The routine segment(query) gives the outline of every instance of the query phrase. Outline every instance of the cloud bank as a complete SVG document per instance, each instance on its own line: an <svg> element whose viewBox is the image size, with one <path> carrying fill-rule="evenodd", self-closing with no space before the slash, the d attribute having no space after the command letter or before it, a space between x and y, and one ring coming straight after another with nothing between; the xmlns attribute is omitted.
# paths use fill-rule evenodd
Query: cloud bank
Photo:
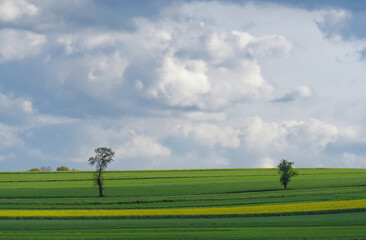
<svg viewBox="0 0 366 240"><path fill-rule="evenodd" d="M364 51L366 44L364 28L360 24L364 19L364 9L356 10L347 5L284 5L280 2L183 1L178 3L168 1L142 8L133 2L98 3L88 0L71 2L26 0L12 1L0 0L0 162L3 170L25 170L43 165L67 165L73 168L88 169L87 159L96 147L109 146L116 152L116 163L110 168L119 169L245 167L274 167L280 159L285 158L295 162L297 167L365 167L365 152L360 150L366 145L365 130L365 70ZM129 9L128 14L120 14L121 9Z"/></svg>

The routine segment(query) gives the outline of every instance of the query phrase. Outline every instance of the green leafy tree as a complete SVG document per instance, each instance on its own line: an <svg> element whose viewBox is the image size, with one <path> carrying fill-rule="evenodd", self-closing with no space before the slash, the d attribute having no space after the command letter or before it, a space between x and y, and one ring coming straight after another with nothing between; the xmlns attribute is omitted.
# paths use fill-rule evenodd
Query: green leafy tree
<svg viewBox="0 0 366 240"><path fill-rule="evenodd" d="M70 171L68 167L64 166L59 166L61 167L57 167L57 171Z"/></svg>
<svg viewBox="0 0 366 240"><path fill-rule="evenodd" d="M104 184L103 177L103 172L112 161L115 153L109 148L103 147L102 147L95 149L95 151L96 155L89 158L88 163L93 166L96 165L95 180L99 188L99 197L103 197L103 182Z"/></svg>
<svg viewBox="0 0 366 240"><path fill-rule="evenodd" d="M290 182L291 178L292 177L298 174L297 171L294 170L293 166L294 162L290 162L284 159L282 159L282 160L278 165L280 175L281 173L280 181L284 187L284 190L288 189L287 188L288 183Z"/></svg>
<svg viewBox="0 0 366 240"><path fill-rule="evenodd" d="M33 168L28 171L39 171L41 170L37 168Z"/></svg>

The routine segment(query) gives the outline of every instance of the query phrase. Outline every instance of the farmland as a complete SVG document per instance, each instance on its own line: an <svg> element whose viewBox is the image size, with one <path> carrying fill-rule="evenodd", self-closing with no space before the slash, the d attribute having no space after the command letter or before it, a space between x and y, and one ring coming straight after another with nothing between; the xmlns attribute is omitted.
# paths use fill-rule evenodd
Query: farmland
<svg viewBox="0 0 366 240"><path fill-rule="evenodd" d="M279 183L277 169L222 169L198 170L133 171L105 171L105 197L99 199L97 189L92 181L93 173L88 171L70 172L0 172L0 239L147 239L271 239L328 238L332 239L353 238L366 238L366 169L298 169L299 175L293 178L286 192L282 190L283 186Z"/></svg>

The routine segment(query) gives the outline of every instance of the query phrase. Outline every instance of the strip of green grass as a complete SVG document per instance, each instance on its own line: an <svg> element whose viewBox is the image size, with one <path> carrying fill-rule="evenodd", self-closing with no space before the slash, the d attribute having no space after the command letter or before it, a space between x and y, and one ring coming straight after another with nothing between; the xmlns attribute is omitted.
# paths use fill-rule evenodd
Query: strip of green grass
<svg viewBox="0 0 366 240"><path fill-rule="evenodd" d="M173 208L195 207L257 205L282 203L305 202L361 199L366 198L366 176L358 174L348 176L348 174L333 174L327 176L308 178L303 179L295 178L290 184L288 191L283 191L277 179L264 179L233 181L216 181L210 177L211 182L203 182L199 179L195 182L173 182L154 184L145 184L138 182L132 185L126 185L122 183L115 185L110 185L109 180L105 190L106 198L97 198L97 189L91 186L87 187L74 186L69 182L56 182L59 186L49 187L5 187L0 183L0 209L50 209L54 208L63 209L96 209ZM18 183L25 186L25 183Z"/></svg>
<svg viewBox="0 0 366 240"><path fill-rule="evenodd" d="M214 169L208 170L128 171L110 171L105 173L106 181L105 198L98 198L98 192L92 181L93 172L34 172L0 173L0 209L123 209L209 207L259 205L359 199L366 199L366 169L298 169L300 175L293 178L289 185L289 190L283 191L279 181L279 177L276 169ZM245 216L212 218L212 217L193 218L145 219L89 219L77 220L73 219L61 220L14 220L0 219L0 239L147 239L296 239L308 238L313 239L322 239L365 238L366 220L365 212L340 213L334 212L330 214L275 216Z"/></svg>
<svg viewBox="0 0 366 240"><path fill-rule="evenodd" d="M104 176L108 179L132 179L176 178L176 179L183 178L201 178L212 177L219 178L236 176L246 178L259 176L274 177L278 176L277 169L209 169L207 170L167 170L145 171L106 171ZM71 172L0 172L0 182L7 181L50 181L81 180L88 180L93 178L93 171L73 171ZM300 178L307 177L311 178L315 176L319 177L323 176L346 175L350 175L366 174L366 169L298 169Z"/></svg>
<svg viewBox="0 0 366 240"><path fill-rule="evenodd" d="M362 226L327 226L325 227L246 227L210 228L193 228L189 229L173 228L158 229L154 228L148 229L97 229L99 230L92 229L83 231L79 230L56 231L52 230L36 231L33 230L29 231L5 232L0 233L0 239L196 239L221 239L308 239L363 239L366 235L366 229Z"/></svg>
<svg viewBox="0 0 366 240"><path fill-rule="evenodd" d="M69 219L65 220L6 220L2 219L0 223L0 231L30 230L34 229L43 230L56 230L101 229L113 229L156 228L182 228L235 227L305 227L328 226L351 226L355 225L360 226L366 226L366 212L357 212L353 213L320 214L312 215L279 216L257 217L240 217L218 218L182 218L160 219L100 219L78 220L73 220Z"/></svg>
<svg viewBox="0 0 366 240"><path fill-rule="evenodd" d="M134 238L139 239L145 238L152 239L160 237L163 239L238 239L248 238L257 239L274 239L278 238L291 239L308 238L306 239L323 238L340 239L347 238L362 238L366 236L366 212L358 213L346 213L315 215L256 217L214 218L137 219L105 219L81 220L0 220L0 238L5 239L45 239L46 235L48 239L109 239L113 238L130 239Z"/></svg>

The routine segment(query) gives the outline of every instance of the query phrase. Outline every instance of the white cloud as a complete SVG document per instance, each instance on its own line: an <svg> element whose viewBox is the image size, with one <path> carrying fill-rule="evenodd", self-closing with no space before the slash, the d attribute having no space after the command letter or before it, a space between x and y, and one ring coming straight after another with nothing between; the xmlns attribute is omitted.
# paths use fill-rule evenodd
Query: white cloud
<svg viewBox="0 0 366 240"><path fill-rule="evenodd" d="M346 26L346 22L352 15L351 13L342 9L338 9L340 10L334 10L326 11L324 14L322 19L316 22L319 27L323 32L325 38L336 41L342 40L344 31Z"/></svg>
<svg viewBox="0 0 366 240"><path fill-rule="evenodd" d="M280 151L284 149L288 146L285 137L287 133L287 130L283 128L274 122L264 122L261 118L257 116L258 117L252 117L245 120L242 131L243 137L245 143L245 147L250 151L259 152L271 151L271 149L275 149Z"/></svg>
<svg viewBox="0 0 366 240"><path fill-rule="evenodd" d="M6 29L2 29L0 32L0 63L2 62L16 60L20 60L24 58L36 55L41 51L42 47L46 42L46 38L44 35L38 34L28 31L22 30Z"/></svg>
<svg viewBox="0 0 366 240"><path fill-rule="evenodd" d="M261 159L260 158L259 163L260 165L256 167L267 168L272 168L276 167L277 163L278 162L274 159L270 157L265 157Z"/></svg>
<svg viewBox="0 0 366 240"><path fill-rule="evenodd" d="M126 34L125 34L118 32L108 32L104 33L94 34L83 39L83 45L88 49L102 48L108 46L112 46L126 39Z"/></svg>
<svg viewBox="0 0 366 240"><path fill-rule="evenodd" d="M170 155L170 149L164 146L149 136L137 135L133 132L133 136L131 141L126 143L120 148L116 150L116 157L121 159L126 158L145 158L150 159L156 157L166 157Z"/></svg>
<svg viewBox="0 0 366 240"><path fill-rule="evenodd" d="M127 34L123 32L109 31L104 32L98 31L86 31L81 33L75 34L67 34L61 35L57 37L57 43L65 47L65 53L68 55L80 52L87 51L92 51L96 49L102 49L108 47L112 47L122 43L130 40Z"/></svg>
<svg viewBox="0 0 366 240"><path fill-rule="evenodd" d="M242 101L244 102L261 101L267 101L272 99L274 88L263 79L260 67L256 61L248 60L242 60L229 67L214 68L210 73L210 78L213 82L213 89L207 104L210 108L226 107L231 104Z"/></svg>
<svg viewBox="0 0 366 240"><path fill-rule="evenodd" d="M187 106L202 106L205 102L204 95L209 92L210 88L211 88L210 83L206 75L207 68L205 62L192 60L186 61L180 61L172 57L167 57L164 61L163 67L159 70L160 74L160 80L157 87L150 90L150 94L154 97L164 97L170 105Z"/></svg>
<svg viewBox="0 0 366 240"><path fill-rule="evenodd" d="M39 123L37 124L48 125L66 124L68 124L75 123L79 121L79 119L77 119L66 117L59 116L45 115L39 115L35 117L35 122Z"/></svg>
<svg viewBox="0 0 366 240"><path fill-rule="evenodd" d="M158 24L149 20L142 18L135 18L134 21L137 28L137 32L127 37L128 41L132 40L143 49L150 54L155 55L160 55L164 53L166 49L171 47L171 44L174 44L174 41L177 40L174 31L173 33L175 27L178 32L181 27L185 28L187 26L174 25L176 24L171 25L172 23L170 19L166 19L165 18L166 22L162 22L158 23Z"/></svg>
<svg viewBox="0 0 366 240"><path fill-rule="evenodd" d="M108 56L104 55L96 56L93 57L88 64L91 68L88 74L89 81L93 82L97 82L100 87L109 86L113 82L116 84L120 84L123 79L123 74L128 64L126 60L121 58L119 50L113 54Z"/></svg>
<svg viewBox="0 0 366 240"><path fill-rule="evenodd" d="M13 96L0 93L0 122L6 123L8 125L21 125L23 130L36 126L52 125L57 124L68 124L73 123L79 121L76 119L66 117L49 115L40 113L33 107L33 103L30 99L22 98L23 97L17 98Z"/></svg>
<svg viewBox="0 0 366 240"><path fill-rule="evenodd" d="M73 86L65 90L71 92L76 90L81 92L98 100L107 101L114 106L120 104L120 100L112 99L115 97L114 93L121 97L123 91L123 85L125 81L125 72L130 62L117 50L106 53L102 52L92 53L87 53L84 55L63 59L59 62L57 62L55 67L59 70L59 74L55 80L54 84L61 86L64 85Z"/></svg>
<svg viewBox="0 0 366 240"><path fill-rule="evenodd" d="M246 32L234 31L232 31L232 34L237 37L237 43L239 48L241 49L245 49L248 45L250 43L255 39L252 35Z"/></svg>
<svg viewBox="0 0 366 240"><path fill-rule="evenodd" d="M13 147L21 148L24 144L23 140L18 136L19 129L12 127L7 126L1 123L0 124L0 149L4 149L8 148Z"/></svg>
<svg viewBox="0 0 366 240"><path fill-rule="evenodd" d="M204 167L207 168L214 168L223 167L227 167L230 165L230 161L228 158L224 157L221 156L215 153L212 153L208 155L204 162Z"/></svg>
<svg viewBox="0 0 366 240"><path fill-rule="evenodd" d="M255 156L255 158L259 158L259 164L262 166L271 166L272 162L267 159L272 158L280 159L287 155L295 159L300 165L307 166L320 166L320 159L316 159L323 155L327 144L336 142L339 137L345 137L342 132L335 126L315 119L311 119L304 121L282 121L278 123L274 122L265 122L259 117L253 117L246 120L242 129L244 149Z"/></svg>
<svg viewBox="0 0 366 240"><path fill-rule="evenodd" d="M263 79L259 65L255 61L247 60L242 60L229 67L218 67L208 66L204 61L182 61L168 57L166 60L160 73L160 77L157 84L149 90L150 96L163 99L169 105L187 107L197 107L201 109L216 109L228 106L229 104L241 101L264 101L273 99L273 88Z"/></svg>
<svg viewBox="0 0 366 240"><path fill-rule="evenodd" d="M185 137L192 137L198 144L213 147L217 146L221 146L227 148L238 148L240 144L240 140L239 136L240 134L240 130L229 127L219 127L215 125L209 124L200 124L196 125L188 125L179 127Z"/></svg>
<svg viewBox="0 0 366 240"><path fill-rule="evenodd" d="M0 93L0 121L4 121L12 123L17 123L20 121L26 121L30 119L35 113L32 102L28 99L20 98L15 98L10 95L10 96L3 94Z"/></svg>
<svg viewBox="0 0 366 240"><path fill-rule="evenodd" d="M16 155L12 153L5 155L1 155L0 153L0 161L3 161L9 159L15 159L16 157Z"/></svg>
<svg viewBox="0 0 366 240"><path fill-rule="evenodd" d="M209 36L206 44L209 52L212 57L220 61L225 60L229 58L234 57L234 50L227 40L227 34L224 32L214 32Z"/></svg>
<svg viewBox="0 0 366 240"><path fill-rule="evenodd" d="M252 57L259 58L268 57L285 56L289 54L293 47L293 44L283 36L278 34L274 34L266 36L256 38L252 36L246 32L233 31L232 34L237 37L238 45L239 48L249 53Z"/></svg>
<svg viewBox="0 0 366 240"><path fill-rule="evenodd" d="M100 14L111 13L111 8L103 8L103 13L99 12L92 1L56 2L36 1L35 12L21 5L27 1L0 1L0 18L0 22L18 29L0 29L0 60L7 69L0 77L5 77L20 68L12 61L37 56L47 44L48 53L28 65L28 61L21 62L25 75L32 72L36 91L38 95L33 102L29 99L0 94L0 121L20 128L2 127L0 144L5 148L28 143L42 145L34 154L34 158L50 158L37 153L47 152L55 143L64 149L60 157L85 162L95 147L108 146L115 150L118 156L115 166L132 168L221 167L274 167L278 160L285 158L304 166L332 166L334 160L341 166L362 166L363 154L350 147L340 153L331 149L330 145L338 146L341 137L346 143L350 138L354 144L365 140L362 133L354 126L363 121L365 96L364 63L358 63L358 55L345 59L352 51L364 48L364 42L335 44L323 38L319 27L331 37L345 34L344 26L353 15L343 10L308 11L304 9L284 7L278 4L234 3L216 1L202 2L185 2L174 4L153 17L139 18L128 17L127 23L135 24L126 30L117 22L111 22L106 18L95 25ZM64 131L63 124L71 124L64 129L73 137L42 143L43 131ZM72 113L86 118L80 120L38 112L48 110L62 114L69 111L53 109L54 103L65 103ZM30 84L10 77L2 86L9 92L22 92ZM28 137L25 128L36 135ZM136 135L130 136L130 129L136 130ZM36 105L40 101L51 101L45 104ZM118 19L117 15L111 15L111 19ZM60 55L60 48L66 53ZM32 29L32 32L19 29ZM42 60L48 55L48 61Z"/></svg>
<svg viewBox="0 0 366 240"><path fill-rule="evenodd" d="M295 90L291 93L290 94L294 99L303 98L307 98L311 96L311 91L309 87L305 85L300 85L302 86L297 86Z"/></svg>
<svg viewBox="0 0 366 240"><path fill-rule="evenodd" d="M261 67L255 59L256 57L280 55L287 55L292 48L292 43L280 35L270 35L256 38L247 33L234 31L232 35L229 31L223 31L210 24L201 24L195 27L190 20L186 24L192 27L191 32L187 34L186 27L180 22L176 23L169 20L169 24L164 24L160 22L149 23L157 28L171 33L172 40L165 44L160 44L157 51L146 48L147 56L153 55L161 65L157 72L155 83L147 82L148 95L163 100L167 105L186 107L196 107L200 109L220 109L236 102L265 101L273 99L273 87L265 81L261 73ZM245 54L249 52L253 55L249 59ZM148 41L149 37L142 37ZM248 39L244 39L245 35Z"/></svg>
<svg viewBox="0 0 366 240"><path fill-rule="evenodd" d="M0 0L0 20L4 22L14 22L23 17L24 16L31 16L36 15L39 11L39 9L34 5L24 0Z"/></svg>
<svg viewBox="0 0 366 240"><path fill-rule="evenodd" d="M344 152L341 158L341 161L345 167L356 168L365 168L366 166L366 156L362 155L358 155L353 153Z"/></svg>
<svg viewBox="0 0 366 240"><path fill-rule="evenodd" d="M306 121L288 121L282 122L282 126L287 129L288 133L287 134L287 140L292 144L297 145L297 147L305 147L309 146L318 149L323 149L327 144L336 140L339 134L339 131L337 127L333 125L325 123L315 119L310 119Z"/></svg>
<svg viewBox="0 0 366 240"><path fill-rule="evenodd" d="M226 113L224 112L217 112L219 113L213 112L195 111L193 112L184 112L180 115L184 118L186 118L193 121L199 121L203 122L212 121L222 122L226 120L227 118Z"/></svg>
<svg viewBox="0 0 366 240"><path fill-rule="evenodd" d="M304 85L299 85L301 86L298 86L292 91L281 98L276 100L277 101L283 102L294 101L301 99L307 98L311 97L312 94L310 89L308 86Z"/></svg>
<svg viewBox="0 0 366 240"><path fill-rule="evenodd" d="M75 49L73 36L69 35L62 35L64 36L59 36L57 40L58 44L63 45L65 49L65 53L68 55L69 55L75 52Z"/></svg>
<svg viewBox="0 0 366 240"><path fill-rule="evenodd" d="M262 76L261 67L256 59L266 57L281 56L289 54L293 46L291 42L281 35L277 34L263 35L259 37L254 37L247 32L231 31L217 28L214 24L208 22L197 24L196 19L189 19L180 21L163 15L160 20L152 21L143 18L135 19L136 31L132 32L94 31L87 31L80 34L62 35L58 38L58 42L65 46L66 54L81 52L89 53L87 58L91 59L94 52L107 47L123 53L123 59L128 59L128 65L134 67L139 66L138 72L143 76L126 80L139 83L133 90L138 92L141 97L147 97L161 100L160 103L178 107L192 107L204 110L215 110L229 106L238 102L267 101L272 100L274 95L274 89ZM123 74L124 67L118 67L104 71L104 66L110 66L118 60L114 59L108 64L104 61L98 63L87 73L90 80L96 79L96 71ZM106 76L109 80L115 76Z"/></svg>

